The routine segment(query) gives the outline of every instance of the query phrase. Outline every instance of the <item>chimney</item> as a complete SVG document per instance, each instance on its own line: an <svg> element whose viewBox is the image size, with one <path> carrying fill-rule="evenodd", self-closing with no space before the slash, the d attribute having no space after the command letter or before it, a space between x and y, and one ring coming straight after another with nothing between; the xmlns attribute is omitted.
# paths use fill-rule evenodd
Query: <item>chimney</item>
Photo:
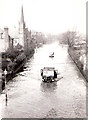
<svg viewBox="0 0 88 120"><path fill-rule="evenodd" d="M4 36L5 48L5 52L7 50L9 46L9 42L8 33L8 27L5 27L4 30Z"/></svg>

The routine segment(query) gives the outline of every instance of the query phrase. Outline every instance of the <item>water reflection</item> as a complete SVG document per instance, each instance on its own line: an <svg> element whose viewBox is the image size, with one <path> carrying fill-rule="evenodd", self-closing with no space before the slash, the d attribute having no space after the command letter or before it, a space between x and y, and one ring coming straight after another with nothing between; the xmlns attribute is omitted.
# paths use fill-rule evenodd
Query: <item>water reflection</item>
<svg viewBox="0 0 88 120"><path fill-rule="evenodd" d="M57 82L53 82L49 83L45 82L41 82L41 91L44 92L52 92L56 90L57 88Z"/></svg>

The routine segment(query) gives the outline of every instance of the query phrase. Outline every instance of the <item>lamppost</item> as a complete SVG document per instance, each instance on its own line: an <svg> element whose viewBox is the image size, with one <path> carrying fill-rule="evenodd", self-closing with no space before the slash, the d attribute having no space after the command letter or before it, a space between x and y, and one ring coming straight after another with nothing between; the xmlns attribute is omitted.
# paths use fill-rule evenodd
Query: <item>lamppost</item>
<svg viewBox="0 0 88 120"><path fill-rule="evenodd" d="M5 78L5 95L6 107L7 105L7 92L6 88L7 80L6 79L7 71L6 68L4 72Z"/></svg>

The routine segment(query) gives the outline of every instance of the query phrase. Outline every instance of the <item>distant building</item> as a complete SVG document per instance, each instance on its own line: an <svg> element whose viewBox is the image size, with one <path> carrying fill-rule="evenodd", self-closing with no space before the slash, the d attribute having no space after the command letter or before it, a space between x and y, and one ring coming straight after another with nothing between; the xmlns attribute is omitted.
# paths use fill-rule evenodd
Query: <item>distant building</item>
<svg viewBox="0 0 88 120"><path fill-rule="evenodd" d="M8 29L9 28L5 27L4 30L1 30L0 28L0 51L4 52L9 48L11 50L15 47L19 45L21 46L22 51L26 52L25 53L25 54L29 54L30 50L34 49L33 40L35 39L33 39L31 34L31 30L29 31L25 24L24 18L23 7L22 5L21 12L21 18L19 24L19 28L14 27L14 28L9 31L10 33L10 34L9 36Z"/></svg>
<svg viewBox="0 0 88 120"><path fill-rule="evenodd" d="M24 48L25 35L25 27L24 16L23 11L23 7L22 5L21 12L21 18L19 24L19 44L23 46Z"/></svg>
<svg viewBox="0 0 88 120"><path fill-rule="evenodd" d="M13 41L8 32L8 28L6 27L5 26L4 30L0 29L0 52L4 52L7 51L8 48L13 49Z"/></svg>
<svg viewBox="0 0 88 120"><path fill-rule="evenodd" d="M28 54L30 50L31 46L31 43L33 43L31 37L31 31L28 30L28 27L27 29L25 23L24 18L23 7L22 5L21 12L21 18L19 24L19 44L22 46L25 53L26 54Z"/></svg>
<svg viewBox="0 0 88 120"><path fill-rule="evenodd" d="M19 43L19 37L18 28L16 27L12 28L11 28L9 32L11 37L12 39L13 37L13 45L14 47L18 45L17 44Z"/></svg>

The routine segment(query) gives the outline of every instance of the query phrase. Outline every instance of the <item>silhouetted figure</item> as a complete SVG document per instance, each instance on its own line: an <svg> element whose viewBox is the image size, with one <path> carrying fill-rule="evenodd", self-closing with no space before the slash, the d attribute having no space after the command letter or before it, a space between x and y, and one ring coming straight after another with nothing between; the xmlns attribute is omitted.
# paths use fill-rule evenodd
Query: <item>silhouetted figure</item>
<svg viewBox="0 0 88 120"><path fill-rule="evenodd" d="M54 71L54 78L57 78L57 74L55 70Z"/></svg>

